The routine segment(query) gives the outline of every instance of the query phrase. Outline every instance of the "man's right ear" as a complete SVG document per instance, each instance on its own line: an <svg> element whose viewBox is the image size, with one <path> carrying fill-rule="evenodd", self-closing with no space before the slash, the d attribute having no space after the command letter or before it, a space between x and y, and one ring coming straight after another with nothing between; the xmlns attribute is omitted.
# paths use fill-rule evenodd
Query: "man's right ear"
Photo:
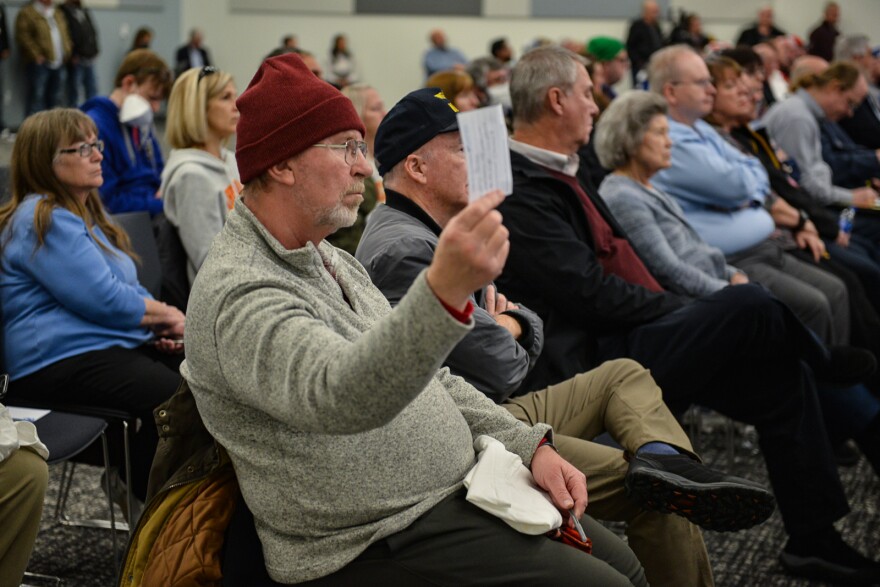
<svg viewBox="0 0 880 587"><path fill-rule="evenodd" d="M423 184L427 183L425 164L424 158L415 154L410 154L404 160L402 164L407 175L413 181Z"/></svg>
<svg viewBox="0 0 880 587"><path fill-rule="evenodd" d="M122 78L121 82L119 87L127 93L132 93L137 86L136 78L134 74L128 74Z"/></svg>
<svg viewBox="0 0 880 587"><path fill-rule="evenodd" d="M296 182L296 176L290 159L286 159L268 168L266 173L275 181L284 185L293 186Z"/></svg>

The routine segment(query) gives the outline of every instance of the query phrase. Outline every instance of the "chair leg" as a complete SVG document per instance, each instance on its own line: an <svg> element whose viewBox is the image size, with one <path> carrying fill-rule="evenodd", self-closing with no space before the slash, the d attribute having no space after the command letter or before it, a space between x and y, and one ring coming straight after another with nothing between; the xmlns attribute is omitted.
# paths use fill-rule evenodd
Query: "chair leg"
<svg viewBox="0 0 880 587"><path fill-rule="evenodd" d="M110 517L111 533L113 549L113 561L118 574L120 570L120 566L119 551L117 543L117 537L114 505L112 501L110 487L110 467L109 446L105 429L101 434L105 473L105 489Z"/></svg>
<svg viewBox="0 0 880 587"><path fill-rule="evenodd" d="M129 537L133 536L135 524L133 517L133 507L134 499L132 485L133 487L131 469L130 446L129 421L123 421L124 447L124 463L126 474L126 478L128 481L126 485L127 491L127 514Z"/></svg>
<svg viewBox="0 0 880 587"><path fill-rule="evenodd" d="M64 512L65 509L75 470L75 463L66 460L63 464L61 479L59 483L59 492L58 499L56 503L55 514L55 518L57 522L64 523L69 520Z"/></svg>
<svg viewBox="0 0 880 587"><path fill-rule="evenodd" d="M735 463L735 439L736 423L732 418L725 417L726 421L725 426L725 440L726 448L727 466L728 470L732 469Z"/></svg>
<svg viewBox="0 0 880 587"><path fill-rule="evenodd" d="M26 580L29 578L45 583L50 581L59 586L63 585L63 581L60 577L29 572L26 571L24 574L23 580L20 587L30 587Z"/></svg>

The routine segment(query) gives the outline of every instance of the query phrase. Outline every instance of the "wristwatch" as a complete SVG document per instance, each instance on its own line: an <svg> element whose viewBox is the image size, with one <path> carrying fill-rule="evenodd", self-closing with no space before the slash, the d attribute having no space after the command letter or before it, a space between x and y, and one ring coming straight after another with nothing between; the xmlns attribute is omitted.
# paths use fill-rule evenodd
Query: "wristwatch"
<svg viewBox="0 0 880 587"><path fill-rule="evenodd" d="M793 228L793 232L798 232L802 230L807 222L811 219L809 216L803 209L798 210L799 214L799 219L797 225Z"/></svg>

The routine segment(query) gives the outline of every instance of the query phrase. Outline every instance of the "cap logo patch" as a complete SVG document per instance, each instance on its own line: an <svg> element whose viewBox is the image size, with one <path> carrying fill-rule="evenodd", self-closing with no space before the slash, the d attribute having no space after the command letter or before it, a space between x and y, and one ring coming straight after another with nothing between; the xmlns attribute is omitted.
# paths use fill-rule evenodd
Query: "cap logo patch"
<svg viewBox="0 0 880 587"><path fill-rule="evenodd" d="M459 111L457 107L451 102L447 98L442 91L434 95L434 97L439 99L446 100L448 104L448 105L454 112L458 113Z"/></svg>

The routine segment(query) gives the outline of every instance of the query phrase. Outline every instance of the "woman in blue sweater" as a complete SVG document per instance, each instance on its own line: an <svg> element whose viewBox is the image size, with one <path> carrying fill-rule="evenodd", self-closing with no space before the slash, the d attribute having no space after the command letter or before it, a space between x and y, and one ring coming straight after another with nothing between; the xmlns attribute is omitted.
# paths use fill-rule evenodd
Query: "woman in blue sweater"
<svg viewBox="0 0 880 587"><path fill-rule="evenodd" d="M125 233L106 217L97 190L103 183L101 171L103 143L98 140L95 124L86 114L69 108L36 113L22 124L11 159L12 200L0 209L0 309L2 313L4 365L11 377L9 396L49 403L62 402L123 409L139 416L142 424L134 434L132 448L134 494L143 500L149 469L158 439L152 417L152 409L172 395L180 378L177 371L181 358L184 315L177 309L157 301L138 283L130 241Z"/></svg>

